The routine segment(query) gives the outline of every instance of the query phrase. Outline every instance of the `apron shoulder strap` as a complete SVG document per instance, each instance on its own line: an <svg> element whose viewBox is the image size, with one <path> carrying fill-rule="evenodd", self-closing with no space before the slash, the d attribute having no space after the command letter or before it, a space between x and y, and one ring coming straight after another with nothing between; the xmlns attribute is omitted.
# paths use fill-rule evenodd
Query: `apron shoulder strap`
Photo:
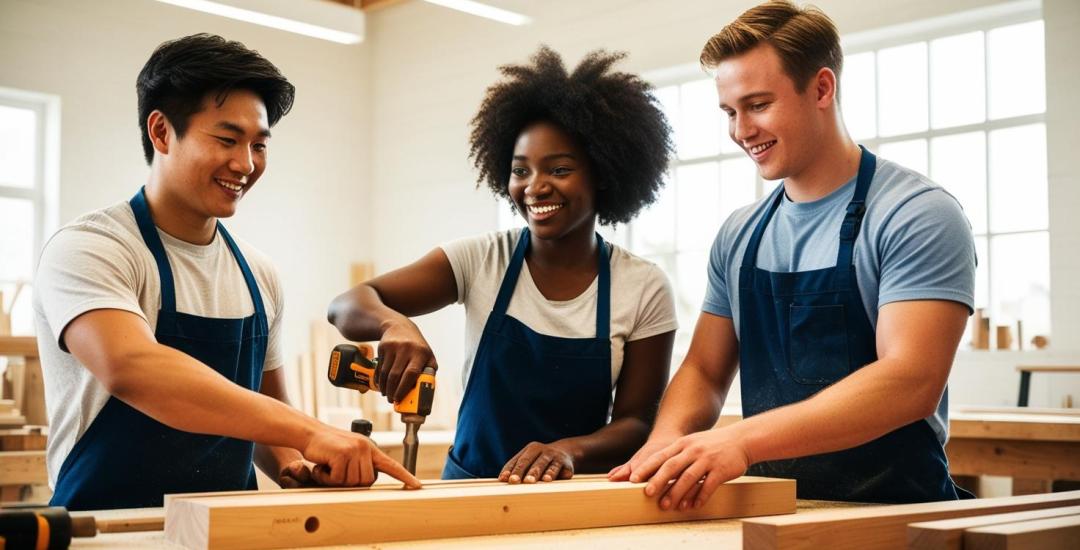
<svg viewBox="0 0 1080 550"><path fill-rule="evenodd" d="M520 273L529 244L530 234L528 227L524 227L521 232L517 243L504 275L491 315L495 316L497 320L504 316L506 312Z"/></svg>
<svg viewBox="0 0 1080 550"><path fill-rule="evenodd" d="M866 199L871 182L876 169L876 157L860 144L861 154L855 191L852 199L848 205L841 225L840 236L836 266L837 284L839 288L845 288L849 285L854 248L866 210Z"/></svg>
<svg viewBox="0 0 1080 550"><path fill-rule="evenodd" d="M246 259L229 233L219 221L217 224L217 229L224 239L237 262L241 270L253 302L256 314L261 315L265 315L265 309L259 288L252 272Z"/></svg>
<svg viewBox="0 0 1080 550"><path fill-rule="evenodd" d="M161 291L161 310L169 312L175 312L175 291L173 275L167 254L153 221L143 187L135 195L129 202L135 217L137 225L144 242L153 255L158 269Z"/></svg>

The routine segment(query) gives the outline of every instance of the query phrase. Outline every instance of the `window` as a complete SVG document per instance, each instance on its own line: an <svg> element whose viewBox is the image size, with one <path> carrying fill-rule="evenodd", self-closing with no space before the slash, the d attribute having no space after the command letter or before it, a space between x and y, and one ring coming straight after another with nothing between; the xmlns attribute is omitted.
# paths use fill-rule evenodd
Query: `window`
<svg viewBox="0 0 1080 550"><path fill-rule="evenodd" d="M10 328L6 316L0 324L0 331L10 330L15 334L33 334L29 287L38 255L47 231L55 227L56 157L58 100L48 96L0 88L0 292L2 313L10 314Z"/></svg>
<svg viewBox="0 0 1080 550"><path fill-rule="evenodd" d="M851 137L880 155L930 176L958 199L971 223L977 246L976 307L983 307L996 325L1012 325L1022 320L1024 335L1049 334L1049 243L1045 117L1045 90L1043 24L1038 13L1019 5L1022 9L992 10L855 36L845 37L845 63L841 84L842 112ZM673 128L677 150L662 197L630 224L610 233L615 241L664 268L674 286L680 325L673 361L677 367L687 349L704 297L709 249L719 227L731 212L765 195L777 182L762 181L752 161L728 138L727 119L717 107L712 81L694 65L662 71L652 78L656 94ZM501 202L499 221L502 228L522 225L519 219Z"/></svg>

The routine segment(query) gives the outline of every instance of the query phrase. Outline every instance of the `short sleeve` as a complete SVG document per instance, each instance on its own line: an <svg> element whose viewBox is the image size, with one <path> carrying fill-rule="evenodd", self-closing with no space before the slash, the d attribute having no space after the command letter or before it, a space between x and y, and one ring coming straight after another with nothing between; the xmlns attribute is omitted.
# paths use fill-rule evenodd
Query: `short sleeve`
<svg viewBox="0 0 1080 550"><path fill-rule="evenodd" d="M707 280L706 293L702 311L715 315L731 318L733 315L728 290L726 256L726 249L723 243L726 228L730 222L730 218L717 234L710 252L707 268Z"/></svg>
<svg viewBox="0 0 1080 550"><path fill-rule="evenodd" d="M975 270L977 261L973 237L970 226L958 202L943 189L935 188L916 195L898 207L886 221L878 240L881 263L878 308L890 302L913 300L949 300L965 304L972 312L974 307Z"/></svg>
<svg viewBox="0 0 1080 550"><path fill-rule="evenodd" d="M284 309L284 295L276 269L271 265L267 263L268 284L274 307L273 319L270 325L267 352L263 366L263 372L274 370L284 366L281 337Z"/></svg>
<svg viewBox="0 0 1080 550"><path fill-rule="evenodd" d="M117 309L135 313L146 321L146 315L141 309L138 297L140 271L135 253L118 238L105 230L88 227L70 227L60 230L44 247L36 273L34 287L43 315L62 351L68 351L63 341L63 333L69 323L81 314L98 309Z"/></svg>
<svg viewBox="0 0 1080 550"><path fill-rule="evenodd" d="M484 235L462 238L439 245L449 260L454 276L457 289L457 304L465 304L468 300L471 283L475 280L482 269L484 261L490 254L502 233L498 232Z"/></svg>
<svg viewBox="0 0 1080 550"><path fill-rule="evenodd" d="M641 305L633 329L625 340L630 341L639 340L676 330L678 326L673 290L665 274L655 265L649 264L649 274L643 283L641 288L642 296Z"/></svg>

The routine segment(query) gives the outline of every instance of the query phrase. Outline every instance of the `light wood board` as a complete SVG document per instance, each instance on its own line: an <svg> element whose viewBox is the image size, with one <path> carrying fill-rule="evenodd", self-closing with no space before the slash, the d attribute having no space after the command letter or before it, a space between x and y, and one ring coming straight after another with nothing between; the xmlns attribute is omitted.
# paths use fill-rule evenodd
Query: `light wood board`
<svg viewBox="0 0 1080 550"><path fill-rule="evenodd" d="M859 510L840 510L818 514L811 518L791 516L785 517L751 519L743 522L743 550L844 550L905 549L907 539L906 526L911 523L1066 506L1080 505L1080 490L1052 494L901 505Z"/></svg>
<svg viewBox="0 0 1080 550"><path fill-rule="evenodd" d="M660 511L655 499L644 496L643 484L617 483L593 479L511 486L496 482L433 485L417 491L377 489L343 491L273 492L253 495L173 497L166 502L166 539L190 548L273 548L384 542L645 524L795 513L795 483L791 480L743 477L722 485L703 508L680 511Z"/></svg>
<svg viewBox="0 0 1080 550"><path fill-rule="evenodd" d="M970 529L964 532L964 550L1074 550L1080 547L1080 515L1067 516L988 526Z"/></svg>
<svg viewBox="0 0 1080 550"><path fill-rule="evenodd" d="M907 530L908 550L962 550L964 546L964 530L981 527L1080 514L1080 506L1063 507L1002 514L998 514L909 524Z"/></svg>
<svg viewBox="0 0 1080 550"><path fill-rule="evenodd" d="M21 485L44 484L48 482L46 464L45 451L11 451L9 452L0 452L0 486L7 485Z"/></svg>
<svg viewBox="0 0 1080 550"><path fill-rule="evenodd" d="M950 439L982 438L987 439L1004 439L1034 441L1080 441L1080 416L1072 415L1001 414L991 413L970 413L952 412L950 416Z"/></svg>
<svg viewBox="0 0 1080 550"><path fill-rule="evenodd" d="M953 475L992 475L1049 480L1056 479L1080 479L1080 442L1019 441L1015 440L977 439L952 439L946 447L950 471Z"/></svg>

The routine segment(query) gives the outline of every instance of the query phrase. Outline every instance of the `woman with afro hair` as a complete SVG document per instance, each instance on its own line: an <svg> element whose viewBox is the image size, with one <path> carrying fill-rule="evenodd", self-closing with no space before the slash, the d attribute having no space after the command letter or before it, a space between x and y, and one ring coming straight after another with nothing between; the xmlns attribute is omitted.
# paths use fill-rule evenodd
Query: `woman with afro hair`
<svg viewBox="0 0 1080 550"><path fill-rule="evenodd" d="M503 80L490 87L472 124L471 155L480 177L496 196L508 199L527 222L526 227L447 242L412 264L373 279L334 299L328 316L344 336L354 341L379 340L379 385L391 400L403 399L424 367L437 365L432 350L410 317L429 313L455 303L464 304L467 314L464 390L455 439L443 473L444 478L496 477L511 484L570 478L575 472L604 472L625 461L646 441L666 382L677 324L671 287L659 267L602 240L595 225L625 223L656 199L671 150L669 127L646 82L636 76L611 70L624 55L596 51L568 73L557 53L543 46L527 65L502 66Z"/></svg>

